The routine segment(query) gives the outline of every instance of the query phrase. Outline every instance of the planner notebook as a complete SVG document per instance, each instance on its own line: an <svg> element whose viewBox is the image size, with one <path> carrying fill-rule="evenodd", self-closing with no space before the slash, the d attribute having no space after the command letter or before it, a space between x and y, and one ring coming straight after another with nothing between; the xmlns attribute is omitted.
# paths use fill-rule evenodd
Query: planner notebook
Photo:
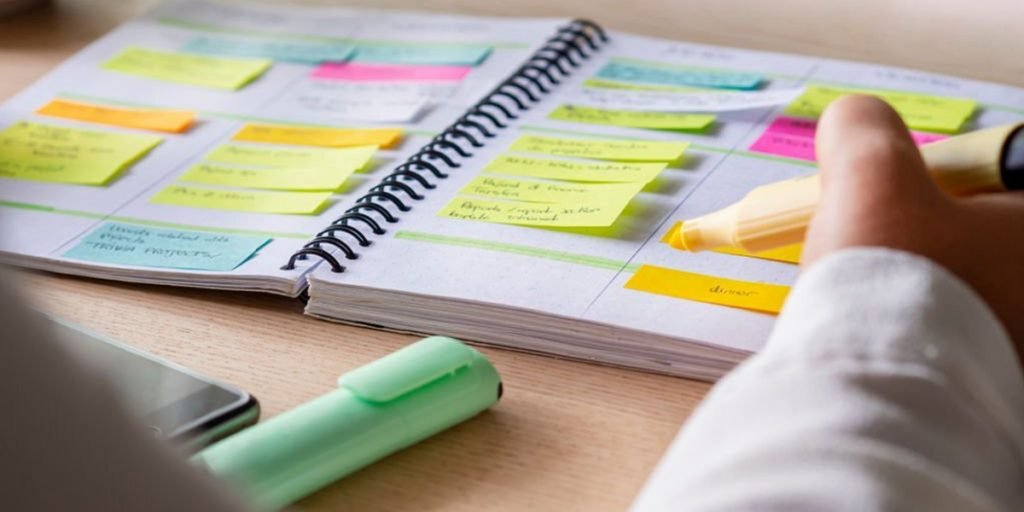
<svg viewBox="0 0 1024 512"><path fill-rule="evenodd" d="M895 106L922 145L961 132L1024 119L1024 89L868 64L709 46L606 32L590 20L494 18L359 9L278 7L175 1L120 27L88 47L0 107L0 252L13 265L123 281L275 293L307 300L307 313L325 319L411 332L452 335L469 341L702 379L715 379L763 344L798 272L799 246L760 254L733 252L682 253L663 243L678 222L729 205L755 186L814 172L814 121L832 99L854 92L876 94Z"/></svg>

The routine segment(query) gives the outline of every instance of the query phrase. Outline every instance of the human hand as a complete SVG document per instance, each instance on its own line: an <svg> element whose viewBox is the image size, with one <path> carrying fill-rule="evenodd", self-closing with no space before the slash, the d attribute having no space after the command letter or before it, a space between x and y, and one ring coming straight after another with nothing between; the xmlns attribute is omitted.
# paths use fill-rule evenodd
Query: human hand
<svg viewBox="0 0 1024 512"><path fill-rule="evenodd" d="M833 102L821 117L816 133L816 149L822 177L822 200L808 230L802 261L806 267L830 253L844 248L869 246L884 247L910 252L929 258L961 278L983 298L1001 321L1017 344L1019 354L1024 350L1024 193L985 194L966 198L953 198L939 189L928 175L921 157L902 121L893 109L880 100L865 96L850 96Z"/></svg>

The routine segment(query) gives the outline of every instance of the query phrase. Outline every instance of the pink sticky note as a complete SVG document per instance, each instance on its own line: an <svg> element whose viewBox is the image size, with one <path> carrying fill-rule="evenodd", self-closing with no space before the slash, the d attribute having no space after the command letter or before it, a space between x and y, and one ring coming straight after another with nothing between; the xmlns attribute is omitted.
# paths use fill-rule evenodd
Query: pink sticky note
<svg viewBox="0 0 1024 512"><path fill-rule="evenodd" d="M751 151L809 161L815 161L814 138L817 122L813 120L787 117L780 117L775 119L755 142L749 147ZM911 137L918 146L945 139L945 135L921 132L911 132Z"/></svg>
<svg viewBox="0 0 1024 512"><path fill-rule="evenodd" d="M313 71L312 76L318 78L357 81L460 81L471 71L472 66L441 66L376 64L347 62L345 63L323 63Z"/></svg>

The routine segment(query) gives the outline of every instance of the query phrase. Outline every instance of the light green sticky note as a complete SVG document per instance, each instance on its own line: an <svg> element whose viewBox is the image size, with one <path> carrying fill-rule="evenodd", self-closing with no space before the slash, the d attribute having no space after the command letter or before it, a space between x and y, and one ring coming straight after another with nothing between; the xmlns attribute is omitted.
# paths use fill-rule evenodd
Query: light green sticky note
<svg viewBox="0 0 1024 512"><path fill-rule="evenodd" d="M190 186L172 185L161 190L150 199L150 203L178 206L241 212L316 215L325 207L332 195L328 192L288 192L220 189Z"/></svg>
<svg viewBox="0 0 1024 512"><path fill-rule="evenodd" d="M831 102L845 95L862 94L875 96L889 103L900 115L909 128L919 130L946 133L957 133L973 114L977 106L977 101L970 99L938 96L907 92L812 85L806 88L802 94L785 109L785 114L805 118L817 118Z"/></svg>
<svg viewBox="0 0 1024 512"><path fill-rule="evenodd" d="M702 92L721 91L724 89L694 87L688 86L655 85L649 84L643 84L596 78L589 78L582 83L583 87L609 89L636 90L664 91L669 92Z"/></svg>
<svg viewBox="0 0 1024 512"><path fill-rule="evenodd" d="M257 251L272 240L266 237L158 228L111 222L107 222L92 231L62 256L69 259L120 265L208 271L231 271L246 261Z"/></svg>
<svg viewBox="0 0 1024 512"><path fill-rule="evenodd" d="M482 175L475 178L459 190L459 194L470 196L528 202L589 205L594 204L598 205L630 201L643 187L645 183L571 183L529 180Z"/></svg>
<svg viewBox="0 0 1024 512"><path fill-rule="evenodd" d="M445 218L539 227L604 227L612 225L627 205L629 201L620 201L597 204L544 204L496 201L464 197L456 197L437 214Z"/></svg>
<svg viewBox="0 0 1024 512"><path fill-rule="evenodd" d="M271 65L273 61L266 59L250 59L217 57L178 52L170 52L138 47L128 47L102 65L103 69L159 80L219 89L238 90L263 74Z"/></svg>
<svg viewBox="0 0 1024 512"><path fill-rule="evenodd" d="M487 46L467 45L451 46L391 43L386 44L360 43L352 60L356 62L397 64L408 65L451 65L476 66L486 58L491 51L491 47Z"/></svg>
<svg viewBox="0 0 1024 512"><path fill-rule="evenodd" d="M110 180L161 142L163 138L153 135L129 134L110 131L89 130L22 121L14 124L0 132L0 176L17 179L99 186L107 184Z"/></svg>
<svg viewBox="0 0 1024 512"><path fill-rule="evenodd" d="M210 162L269 168L289 168L293 169L310 168L347 169L358 170L365 166L377 150L376 146L360 146L349 148L294 148L235 144L222 144L206 155L206 160Z"/></svg>
<svg viewBox="0 0 1024 512"><path fill-rule="evenodd" d="M628 162L673 162L679 159L690 144L686 141L662 141L619 139L586 139L555 137L536 135L522 135L509 147L513 151L571 157Z"/></svg>
<svg viewBox="0 0 1024 512"><path fill-rule="evenodd" d="M710 126L715 120L715 116L710 114L698 114L620 110L611 110L571 105L564 105L557 108L548 115L549 119L571 122L664 130L701 131Z"/></svg>
<svg viewBox="0 0 1024 512"><path fill-rule="evenodd" d="M180 177L180 181L194 183L232 187L278 190L311 191L336 191L356 169L356 167L320 168L280 168L260 169L215 163L201 163L193 166Z"/></svg>
<svg viewBox="0 0 1024 512"><path fill-rule="evenodd" d="M328 61L333 62L342 62L347 60L356 49L351 43L321 42L303 42L258 38L200 36L190 40L182 47L183 51L202 54L262 58L295 63L313 65Z"/></svg>
<svg viewBox="0 0 1024 512"><path fill-rule="evenodd" d="M495 158L482 170L487 173L583 182L646 183L656 178L667 166L665 162L639 163L595 162L584 162L560 159L538 158L509 154L503 154Z"/></svg>

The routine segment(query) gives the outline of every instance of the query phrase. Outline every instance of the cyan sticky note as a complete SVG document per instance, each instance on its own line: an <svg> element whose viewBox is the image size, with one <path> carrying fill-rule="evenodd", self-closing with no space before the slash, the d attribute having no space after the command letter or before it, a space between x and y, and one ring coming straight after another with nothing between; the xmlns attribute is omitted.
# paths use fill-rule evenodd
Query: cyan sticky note
<svg viewBox="0 0 1024 512"><path fill-rule="evenodd" d="M357 46L353 61L357 62L414 65L449 65L476 66L486 58L491 52L491 47L471 45L463 46L439 46L395 44L368 44L364 43Z"/></svg>
<svg viewBox="0 0 1024 512"><path fill-rule="evenodd" d="M261 236L239 235L159 228L112 222L107 222L95 229L69 250L63 254L64 258L94 262L121 265L175 269L217 271L229 271L238 267L273 239Z"/></svg>
<svg viewBox="0 0 1024 512"><path fill-rule="evenodd" d="M670 65L646 64L618 61L612 61L601 68L595 76L597 78L632 83L638 83L673 86L702 87L727 89L750 90L758 88L764 80L762 75L755 73L714 69L692 68Z"/></svg>
<svg viewBox="0 0 1024 512"><path fill-rule="evenodd" d="M315 42L296 42L267 39L254 39L201 36L189 40L181 49L186 52L202 54L263 58L284 62L314 65L329 61L334 62L348 61L355 49L354 45L347 43Z"/></svg>

